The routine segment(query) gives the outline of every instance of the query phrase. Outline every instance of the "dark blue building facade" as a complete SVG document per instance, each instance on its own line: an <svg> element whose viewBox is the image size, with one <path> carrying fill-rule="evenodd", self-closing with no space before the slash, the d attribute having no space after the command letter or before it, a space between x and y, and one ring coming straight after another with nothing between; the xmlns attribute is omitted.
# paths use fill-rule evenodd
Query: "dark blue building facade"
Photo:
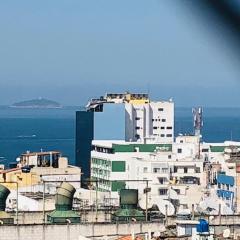
<svg viewBox="0 0 240 240"><path fill-rule="evenodd" d="M94 112L86 111L77 111L76 114L76 128L75 152L76 166L82 167L81 168L83 173L82 178L85 179L90 178L90 163L91 155L92 141L94 138Z"/></svg>

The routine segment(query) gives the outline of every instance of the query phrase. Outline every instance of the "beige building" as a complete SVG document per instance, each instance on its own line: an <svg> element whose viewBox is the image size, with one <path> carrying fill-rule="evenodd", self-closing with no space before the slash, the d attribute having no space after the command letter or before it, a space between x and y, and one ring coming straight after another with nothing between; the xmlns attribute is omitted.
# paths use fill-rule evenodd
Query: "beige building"
<svg viewBox="0 0 240 240"><path fill-rule="evenodd" d="M0 182L6 183L6 185L11 189L15 189L18 183L18 188L31 186L35 185L42 184L43 180L48 181L81 181L81 169L78 167L69 165L67 157L62 157L60 152L54 151L52 152L28 152L23 154L18 158L19 162L16 168L4 170L0 170ZM80 185L75 183L78 187Z"/></svg>

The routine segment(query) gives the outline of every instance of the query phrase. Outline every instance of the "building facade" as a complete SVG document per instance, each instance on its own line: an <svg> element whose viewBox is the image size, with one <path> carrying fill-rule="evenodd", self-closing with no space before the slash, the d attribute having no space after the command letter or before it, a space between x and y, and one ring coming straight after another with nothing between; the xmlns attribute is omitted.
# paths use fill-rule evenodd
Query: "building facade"
<svg viewBox="0 0 240 240"><path fill-rule="evenodd" d="M90 177L90 161L91 157L92 141L94 137L94 112L86 111L77 111L76 114L76 130L75 151L75 156L76 166L81 167L83 175L84 180L85 179Z"/></svg>
<svg viewBox="0 0 240 240"><path fill-rule="evenodd" d="M175 144L149 144L120 141L93 141L93 149L91 155L91 176L93 180L98 180L98 189L101 191L107 191L116 192L123 188L138 189L140 198L149 190L149 194L152 198L156 198L164 200L172 199L179 206L189 207L199 201L201 197L201 190L206 187L206 175L204 171L204 159L192 157L194 150L193 145L189 143L182 143L181 148L185 149L189 148L188 151L177 152L180 146L176 147ZM189 195L194 196L189 199Z"/></svg>
<svg viewBox="0 0 240 240"><path fill-rule="evenodd" d="M142 104L135 104L125 103L125 140L134 142L138 141L139 142L147 142L169 143L173 142L174 138L174 103L171 101L161 101L157 102L153 102Z"/></svg>

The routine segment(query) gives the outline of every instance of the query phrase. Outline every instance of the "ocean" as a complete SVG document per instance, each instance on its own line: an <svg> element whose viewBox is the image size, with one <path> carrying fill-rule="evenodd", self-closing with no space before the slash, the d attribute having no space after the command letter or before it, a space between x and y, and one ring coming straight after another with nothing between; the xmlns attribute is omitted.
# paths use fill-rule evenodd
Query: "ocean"
<svg viewBox="0 0 240 240"><path fill-rule="evenodd" d="M60 109L19 109L4 107L0 107L0 164L4 163L7 167L10 162L14 162L19 155L27 151L39 151L58 150L62 152L64 156L68 157L71 164L75 164L75 155L74 151L75 143L75 112L81 109L81 107L67 107ZM202 134L204 142L221 142L227 140L231 140L240 141L240 108L205 108L203 113L204 119L204 124ZM189 133L189 134L193 133L193 127L192 112L191 108L175 108L175 135ZM102 127L107 129L109 123L102 122ZM101 135L96 137L101 140Z"/></svg>

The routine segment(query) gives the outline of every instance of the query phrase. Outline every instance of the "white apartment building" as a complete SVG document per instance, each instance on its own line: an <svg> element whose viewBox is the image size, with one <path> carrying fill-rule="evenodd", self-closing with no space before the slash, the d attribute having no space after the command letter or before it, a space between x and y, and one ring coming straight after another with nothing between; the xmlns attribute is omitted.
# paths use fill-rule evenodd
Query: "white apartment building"
<svg viewBox="0 0 240 240"><path fill-rule="evenodd" d="M174 139L174 104L171 100L169 101L164 101L152 102L144 104L137 104L125 103L125 140L132 142L143 142L168 143L172 143Z"/></svg>
<svg viewBox="0 0 240 240"><path fill-rule="evenodd" d="M91 177L95 180L99 180L98 187L99 191L110 191L115 192L122 188L133 188L138 189L140 198L144 196L147 186L150 190L149 195L151 198L172 199L178 202L178 205L186 206L190 208L191 204L195 204L199 202L202 195L202 191L206 186L206 176L204 172L204 159L191 157L196 155L196 147L193 143L163 144L151 144L137 143L122 141L93 141L93 149L91 153ZM179 154L179 149L183 150Z"/></svg>

